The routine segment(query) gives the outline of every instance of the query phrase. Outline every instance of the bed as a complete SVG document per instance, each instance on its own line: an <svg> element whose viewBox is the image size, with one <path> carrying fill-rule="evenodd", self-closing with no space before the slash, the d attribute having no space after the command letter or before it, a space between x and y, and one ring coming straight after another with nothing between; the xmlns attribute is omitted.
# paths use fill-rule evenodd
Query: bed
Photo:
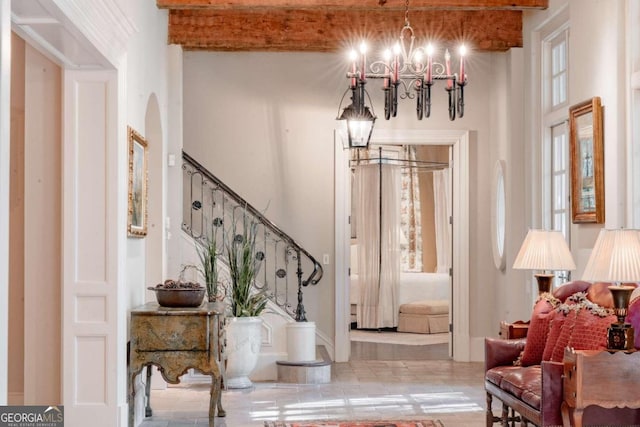
<svg viewBox="0 0 640 427"><path fill-rule="evenodd" d="M450 300L450 295L449 274L434 273L406 272L400 274L400 282L397 290L398 294L398 307L403 304L411 302L430 300ZM356 322L355 315L355 307L358 303L360 295L360 283L358 274L352 274L350 284L351 322Z"/></svg>

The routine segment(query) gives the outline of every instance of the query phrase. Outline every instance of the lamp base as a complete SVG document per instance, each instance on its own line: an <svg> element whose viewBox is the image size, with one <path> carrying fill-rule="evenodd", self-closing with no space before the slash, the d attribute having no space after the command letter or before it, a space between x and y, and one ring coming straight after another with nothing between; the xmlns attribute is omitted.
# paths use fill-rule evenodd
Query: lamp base
<svg viewBox="0 0 640 427"><path fill-rule="evenodd" d="M610 350L621 351L619 350L627 351L634 350L634 330L630 323L613 323L608 330L608 343L607 348Z"/></svg>
<svg viewBox="0 0 640 427"><path fill-rule="evenodd" d="M538 288L539 295L543 293L548 292L547 293L551 291L551 286L553 279L556 276L553 274L545 274L539 273L541 274L534 274L537 280Z"/></svg>

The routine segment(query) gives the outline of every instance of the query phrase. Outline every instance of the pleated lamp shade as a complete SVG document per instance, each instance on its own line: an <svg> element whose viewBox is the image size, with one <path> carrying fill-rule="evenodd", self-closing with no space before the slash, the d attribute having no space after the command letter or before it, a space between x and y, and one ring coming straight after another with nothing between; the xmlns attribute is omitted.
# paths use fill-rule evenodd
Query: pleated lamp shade
<svg viewBox="0 0 640 427"><path fill-rule="evenodd" d="M599 234L583 274L582 279L586 281L597 282L618 282L627 283L640 281L640 230L620 229L610 230L602 229Z"/></svg>
<svg viewBox="0 0 640 427"><path fill-rule="evenodd" d="M513 265L513 269L546 270L554 271L559 270L574 270L576 266L563 234L559 231L541 230L531 229L527 234Z"/></svg>

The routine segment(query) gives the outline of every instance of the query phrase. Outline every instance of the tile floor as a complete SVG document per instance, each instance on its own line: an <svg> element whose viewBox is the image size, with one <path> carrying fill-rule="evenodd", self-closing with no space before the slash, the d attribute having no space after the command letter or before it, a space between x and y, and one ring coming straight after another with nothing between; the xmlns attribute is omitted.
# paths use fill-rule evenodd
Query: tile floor
<svg viewBox="0 0 640 427"><path fill-rule="evenodd" d="M262 426L266 420L356 419L439 419L448 427L479 427L485 425L484 416L485 394L483 390L483 365L479 363L465 363L432 359L446 357L446 344L421 349L416 346L396 346L392 351L383 344L355 343L353 357L349 363L335 363L332 367L332 383L322 385L299 385L270 382L255 383L252 389L223 392L223 405L227 413L226 418L216 418L216 427L241 427ZM154 413L142 423L141 427L166 427L207 426L209 388L205 385L177 385L167 389L152 391L151 402ZM387 360L355 360L373 355Z"/></svg>

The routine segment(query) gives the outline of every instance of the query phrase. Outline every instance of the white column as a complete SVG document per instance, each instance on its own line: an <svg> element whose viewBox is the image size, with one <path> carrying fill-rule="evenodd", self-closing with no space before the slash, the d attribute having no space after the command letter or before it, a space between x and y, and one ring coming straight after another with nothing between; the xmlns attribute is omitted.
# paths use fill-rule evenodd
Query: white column
<svg viewBox="0 0 640 427"><path fill-rule="evenodd" d="M8 367L8 299L9 221L10 133L10 76L11 54L11 22L10 18L11 0L0 0L0 367ZM0 405L6 405L8 389L7 373L6 369L0 369Z"/></svg>

